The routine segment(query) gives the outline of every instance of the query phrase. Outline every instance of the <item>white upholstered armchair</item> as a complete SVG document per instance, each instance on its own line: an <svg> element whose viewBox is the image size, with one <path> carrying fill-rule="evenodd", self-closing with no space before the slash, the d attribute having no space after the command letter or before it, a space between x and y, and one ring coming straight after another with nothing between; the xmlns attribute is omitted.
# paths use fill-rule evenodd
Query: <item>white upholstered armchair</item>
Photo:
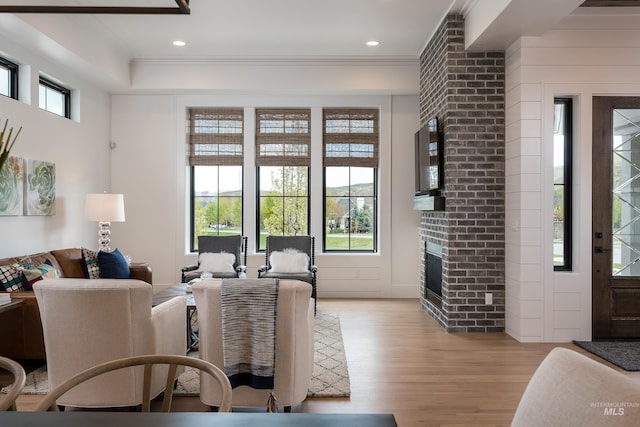
<svg viewBox="0 0 640 427"><path fill-rule="evenodd" d="M186 355L186 303L184 298L175 298L152 308L152 285L142 281L129 279L54 279L40 281L33 285L42 319L49 383L52 389L80 371L110 360L139 355L156 354ZM59 399L58 404L62 406L90 407L117 407L136 406L142 403L142 382L135 379L143 375L142 366L112 373L77 387ZM152 397L160 394L165 386L166 368L156 370L152 382Z"/></svg>
<svg viewBox="0 0 640 427"><path fill-rule="evenodd" d="M297 280L279 279L278 284L275 320L275 371L273 376L274 386L273 393L277 400L277 405L284 407L285 411L290 411L292 405L298 404L306 398L312 374L314 358L314 301L310 298L312 289L310 284ZM199 357L214 364L224 370L225 364L226 342L223 338L222 291L222 279L211 279L193 285L193 292L198 312L199 332ZM266 408L271 390L254 388L247 385L241 385L233 388L232 407L243 407ZM214 407L220 399L220 391L215 383L205 378L201 383L200 397L202 402ZM241 288L244 283L264 281L272 281L272 279L235 279L236 285ZM256 300L247 295L246 301L256 304ZM266 315L259 323L270 323Z"/></svg>

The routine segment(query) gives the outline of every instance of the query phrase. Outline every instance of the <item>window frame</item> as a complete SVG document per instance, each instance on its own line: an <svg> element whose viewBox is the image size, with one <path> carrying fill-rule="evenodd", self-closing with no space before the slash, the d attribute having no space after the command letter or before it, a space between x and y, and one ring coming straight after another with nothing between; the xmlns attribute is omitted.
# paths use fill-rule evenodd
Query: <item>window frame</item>
<svg viewBox="0 0 640 427"><path fill-rule="evenodd" d="M193 165L189 167L190 169L190 175L189 179L190 183L190 214L189 212L190 219L189 223L190 237L190 252L194 253L198 252L198 248L196 246L197 240L197 236L195 236L195 206L196 202L195 183L195 167L203 167L212 166L220 168L221 167L233 167L233 165ZM241 194L239 197L241 200L241 212L242 224L240 234L244 236L244 210L245 206L244 201L244 166L239 166L241 171ZM220 179L220 171L218 168L218 189L219 191ZM220 200L219 192L218 190L216 198ZM220 235L220 230L218 229L217 235ZM219 201L218 203L218 210L219 208Z"/></svg>
<svg viewBox="0 0 640 427"><path fill-rule="evenodd" d="M195 168L211 166L219 167L241 167L241 212L242 224L240 234L244 235L245 184L244 177L244 139L246 122L243 107L189 107L187 111L186 129L187 141L187 165L189 169L189 248L190 252L197 252L197 242L195 218L196 195L195 190ZM225 128L219 124L230 122L241 122L240 132L224 132L219 129L238 129L231 125ZM198 131L201 127L217 129L213 132ZM220 186L220 172L218 168L218 191ZM220 199L219 190L216 197Z"/></svg>
<svg viewBox="0 0 640 427"><path fill-rule="evenodd" d="M375 107L363 108L328 108L323 108L322 118L323 138L323 172L322 249L322 253L378 253L378 235L379 221L378 214L379 194L378 181L379 177L380 121L380 109ZM351 201L351 168L371 168L373 172L373 202L372 210L373 222L372 231L373 249L351 249L351 233L349 229L349 249L327 249L327 167L349 167L349 197ZM335 121L348 122L348 132L341 132L334 128ZM371 126L354 126L357 121L371 121ZM336 146L341 146L341 150L336 150ZM368 151L361 148L369 146ZM371 129L363 133L362 129Z"/></svg>
<svg viewBox="0 0 640 427"><path fill-rule="evenodd" d="M54 91L58 93L64 97L64 113L65 114L61 115L48 109L45 101L45 108L40 108L43 110L60 116L69 119L71 118L71 89L54 82L46 77L40 76L39 79L39 87L43 86Z"/></svg>
<svg viewBox="0 0 640 427"><path fill-rule="evenodd" d="M563 263L556 265L554 259L553 264L554 271L564 272L573 270L572 266L573 250L573 219L572 215L573 209L573 186L572 182L573 170L573 99L569 97L554 97L554 135L555 133L555 105L564 105L564 114L561 121L565 138L564 141L564 157L563 180L563 208L564 212L563 231ZM553 195L555 199L555 188L561 184L556 184L554 177L553 188Z"/></svg>
<svg viewBox="0 0 640 427"><path fill-rule="evenodd" d="M19 87L19 65L5 58L0 56L0 67L6 69L9 73L9 95L4 95L12 99L18 99L19 95L18 91Z"/></svg>
<svg viewBox="0 0 640 427"><path fill-rule="evenodd" d="M312 127L311 108L255 108L255 162L256 184L256 240L255 244L256 252L263 252L267 249L261 247L261 190L260 183L261 167L306 167L307 179L306 195L307 207L306 217L307 225L306 235L310 235L311 225L311 143ZM286 200L287 196L283 187L282 201ZM282 122L282 126L273 126L278 122Z"/></svg>
<svg viewBox="0 0 640 427"><path fill-rule="evenodd" d="M372 167L373 171L373 196L372 196L374 203L372 204L373 210L373 225L372 229L373 247L372 249L351 249L351 232L348 233L349 239L349 249L327 249L327 226L326 222L327 218L326 206L327 198L336 196L327 196L326 189L327 191L326 179L327 173L327 165L323 169L323 236L322 242L323 253L378 253L378 168ZM349 200L351 197L351 170L349 170ZM350 169L354 167L362 167L360 166L333 166L336 167L347 167Z"/></svg>
<svg viewBox="0 0 640 427"><path fill-rule="evenodd" d="M263 248L260 246L261 241L261 197L262 199L261 192L260 181L261 167L256 165L256 219L256 240L255 244L256 252L265 252L267 247ZM307 177L307 185L306 192L307 208L306 217L307 227L306 234L310 236L311 224L311 210L310 206L311 200L310 194L311 184L311 166L301 166L281 165L271 166L263 165L263 167L280 167L284 168L289 167L306 167ZM272 196L274 197L278 197L284 201L288 197L295 197L293 196L287 196L283 190L282 196ZM283 216L283 236L284 234L284 214ZM298 198L302 196L294 196Z"/></svg>

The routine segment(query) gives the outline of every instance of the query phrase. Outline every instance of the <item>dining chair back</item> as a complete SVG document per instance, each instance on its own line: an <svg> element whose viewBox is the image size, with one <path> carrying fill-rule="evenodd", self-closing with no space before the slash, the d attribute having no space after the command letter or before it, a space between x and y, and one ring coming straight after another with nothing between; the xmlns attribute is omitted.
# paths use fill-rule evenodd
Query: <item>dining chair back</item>
<svg viewBox="0 0 640 427"><path fill-rule="evenodd" d="M174 384L178 366L191 367L200 370L200 375L206 373L219 385L221 392L219 407L219 412L230 412L232 389L227 376L213 364L203 360L187 356L169 355L142 355L113 360L85 370L75 375L52 390L39 402L35 409L37 411L57 411L58 407L56 403L58 398L68 391L76 386L97 376L120 369L137 366L144 366L143 385L143 399L141 412L151 412L151 384L152 370L155 365L169 365L161 412L170 412L173 396Z"/></svg>
<svg viewBox="0 0 640 427"><path fill-rule="evenodd" d="M11 359L0 356L0 370L5 370L13 375L13 381L10 385L10 388L7 394L0 398L0 411L8 411L6 410L15 411L16 409L16 400L24 387L26 380L26 374L24 368L17 362Z"/></svg>

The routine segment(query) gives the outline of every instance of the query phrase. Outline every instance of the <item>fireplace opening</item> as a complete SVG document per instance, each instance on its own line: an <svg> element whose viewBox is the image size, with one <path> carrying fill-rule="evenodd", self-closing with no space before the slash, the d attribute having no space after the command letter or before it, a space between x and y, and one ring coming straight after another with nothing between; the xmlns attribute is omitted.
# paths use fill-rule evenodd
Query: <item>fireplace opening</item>
<svg viewBox="0 0 640 427"><path fill-rule="evenodd" d="M441 308L442 304L442 246L431 242L425 242L425 255L426 259L425 266L425 278L426 282L425 291L425 298L430 301L438 307Z"/></svg>

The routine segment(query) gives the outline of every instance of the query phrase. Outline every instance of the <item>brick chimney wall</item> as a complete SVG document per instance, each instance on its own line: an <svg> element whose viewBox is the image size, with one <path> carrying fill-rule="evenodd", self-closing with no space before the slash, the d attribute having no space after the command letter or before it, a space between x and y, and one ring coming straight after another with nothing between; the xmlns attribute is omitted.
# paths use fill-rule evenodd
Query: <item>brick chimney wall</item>
<svg viewBox="0 0 640 427"><path fill-rule="evenodd" d="M493 332L504 331L505 319L505 263L504 258L505 236L505 69L504 52L474 52L464 50L464 21L462 15L448 15L420 56L420 119L422 125L431 117L438 116L444 133L444 190L442 194L446 199L445 212L422 211L420 224L421 278L421 306L449 332ZM442 284L442 308L425 299L425 248L427 240L443 247ZM485 304L485 293L492 293L493 304Z"/></svg>

